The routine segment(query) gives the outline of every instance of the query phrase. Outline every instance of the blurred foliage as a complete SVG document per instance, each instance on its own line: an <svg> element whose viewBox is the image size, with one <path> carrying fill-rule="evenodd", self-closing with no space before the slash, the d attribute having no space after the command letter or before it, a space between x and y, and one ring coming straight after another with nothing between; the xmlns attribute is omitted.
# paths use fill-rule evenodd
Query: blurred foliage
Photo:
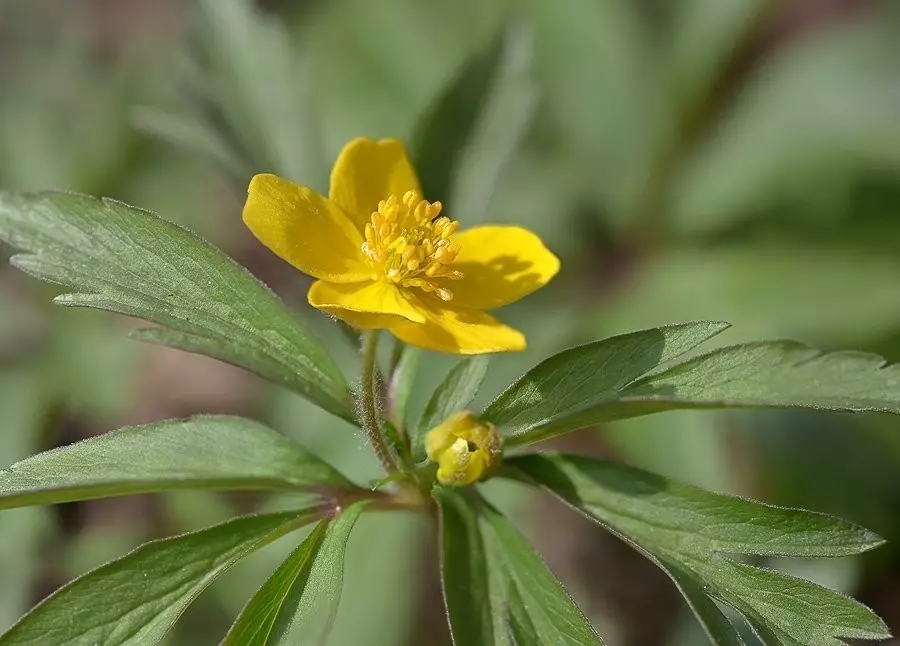
<svg viewBox="0 0 900 646"><path fill-rule="evenodd" d="M332 158L347 139L357 135L401 137L446 170L439 196L462 222L516 222L537 231L563 259L563 272L552 288L510 310L510 321L529 336L528 352L496 359L478 400L487 398L537 360L572 343L680 320L723 319L738 324L720 342L787 336L826 348L861 346L900 360L900 66L900 12L893 3L852 0L505 1L367 0L270 1L6 0L0 7L0 186L11 189L61 188L111 196L152 208L216 241L302 311L304 279L260 250L239 223L241 195L252 172L273 171L323 190ZM125 341L131 322L97 313L57 311L47 304L54 290L27 280L0 263L0 457L5 463L121 425L201 411L254 413L340 467L365 468L369 455L350 427L289 394L224 366ZM900 440L896 421L872 416L685 412L622 422L568 440L567 448L607 455L693 483L840 514L873 528L894 545L864 561L804 563L804 575L857 593L900 631L900 613L891 601L900 591ZM4 628L33 601L71 575L148 537L192 529L260 503L206 494L172 494L153 499L5 512L2 516L0 623ZM403 557L427 550L429 533L419 522L372 517L351 540L344 608L364 608L364 613L339 617L331 645L421 643L435 608L434 574ZM579 524L567 537L548 532L546 502L532 503L520 489L497 487L496 505L524 511L539 547L563 554L551 563L595 621L625 645L696 644L695 626L642 612L618 613L613 581L597 582L617 553ZM211 621L224 627L251 590L287 551L277 544L232 571L203 597L171 644L196 644ZM438 360L413 387L412 420L449 364ZM634 607L660 582L635 578ZM369 595L372 580L388 581L397 595ZM323 335L339 336L333 325L310 316ZM661 625L656 634L642 633L641 622Z"/></svg>

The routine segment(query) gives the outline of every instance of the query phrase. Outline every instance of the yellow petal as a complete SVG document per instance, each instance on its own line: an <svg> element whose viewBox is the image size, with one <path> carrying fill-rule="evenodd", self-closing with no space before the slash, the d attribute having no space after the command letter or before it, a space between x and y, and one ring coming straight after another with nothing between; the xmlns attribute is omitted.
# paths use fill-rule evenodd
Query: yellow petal
<svg viewBox="0 0 900 646"><path fill-rule="evenodd" d="M460 251L452 266L463 273L463 279L458 281L442 280L441 285L452 291L454 304L477 309L489 309L499 307L516 301L547 284L559 270L560 263L557 257L545 247L539 237L526 229L514 226L480 226L461 232L454 237L454 242L459 245Z"/></svg>
<svg viewBox="0 0 900 646"><path fill-rule="evenodd" d="M397 337L410 344L437 351L465 355L512 351L519 351L525 349L525 338L520 332L501 323L486 313L466 308L461 308L435 299L410 296L409 298L419 312L425 315L425 324L417 324L401 319L395 319L387 328Z"/></svg>
<svg viewBox="0 0 900 646"><path fill-rule="evenodd" d="M243 221L256 237L269 249L301 271L318 278L335 282L357 282L371 277L371 270L365 262L361 249L363 238L339 207L310 189L270 174L253 176L248 191L248 197L243 210Z"/></svg>
<svg viewBox="0 0 900 646"><path fill-rule="evenodd" d="M384 139L377 141L365 138L357 138L347 144L340 153L331 172L329 199L342 206L361 232L380 202L393 194L400 200L407 191L414 190L420 192L419 183L402 143L395 139Z"/></svg>
<svg viewBox="0 0 900 646"><path fill-rule="evenodd" d="M357 283L331 283L319 280L312 285L308 293L308 301L313 306L343 318L342 310L376 314L393 315L404 320L424 323L426 319L395 285L380 281L373 281Z"/></svg>

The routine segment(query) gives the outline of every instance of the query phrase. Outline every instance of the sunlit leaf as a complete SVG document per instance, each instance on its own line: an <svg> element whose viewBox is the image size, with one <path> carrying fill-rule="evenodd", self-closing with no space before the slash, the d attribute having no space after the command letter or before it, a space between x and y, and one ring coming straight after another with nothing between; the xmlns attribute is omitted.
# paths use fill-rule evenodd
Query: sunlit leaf
<svg viewBox="0 0 900 646"><path fill-rule="evenodd" d="M884 543L877 535L857 525L815 512L771 506L739 498L715 494L622 465L575 456L545 454L510 458L506 465L529 481L543 486L648 555L672 577L703 624L715 644L733 646L741 642L713 604L713 599L729 604L749 619L780 638L768 646L838 646L840 638L876 639L889 636L885 624L866 607L838 593L800 579L741 563L725 555L843 556L861 553Z"/></svg>
<svg viewBox="0 0 900 646"><path fill-rule="evenodd" d="M499 427L507 443L512 445L528 443L587 426L594 422L603 407L618 400L620 390L636 379L688 351L727 328L727 323L702 321L658 328L627 334L569 349L542 362L511 385L487 407L482 416Z"/></svg>
<svg viewBox="0 0 900 646"><path fill-rule="evenodd" d="M436 489L434 495L440 507L441 531L442 573L445 601L455 644L477 644L485 646L535 646L550 644L587 646L591 644L602 645L601 640L559 582L510 521L482 499L467 499L450 489Z"/></svg>
<svg viewBox="0 0 900 646"><path fill-rule="evenodd" d="M352 487L349 481L327 464L292 441L263 425L243 418L219 416L200 416L183 420L173 420L126 428L32 456L0 472L0 509L177 489L292 490L326 487Z"/></svg>
<svg viewBox="0 0 900 646"><path fill-rule="evenodd" d="M46 192L34 194L0 193L0 238L25 252L12 258L15 265L33 276L69 287L74 291L57 297L56 303L105 309L153 321L167 329L140 332L137 337L212 356L239 365L299 392L330 412L353 420L351 399L344 380L328 354L273 294L225 255L195 235L148 212L114 201L67 193Z"/></svg>
<svg viewBox="0 0 900 646"><path fill-rule="evenodd" d="M323 643L333 624L341 594L343 581L344 555L351 530L365 507L365 503L358 503L349 507L334 520L321 522L310 535L284 562L254 596L243 610L223 642L223 646L262 646L273 644Z"/></svg>
<svg viewBox="0 0 900 646"><path fill-rule="evenodd" d="M283 535L315 520L326 512L322 507L297 511L238 518L204 530L148 543L125 556L100 567L71 582L43 601L0 637L1 646L41 646L48 644L63 646L142 646L159 643L184 611L204 588L237 561Z"/></svg>

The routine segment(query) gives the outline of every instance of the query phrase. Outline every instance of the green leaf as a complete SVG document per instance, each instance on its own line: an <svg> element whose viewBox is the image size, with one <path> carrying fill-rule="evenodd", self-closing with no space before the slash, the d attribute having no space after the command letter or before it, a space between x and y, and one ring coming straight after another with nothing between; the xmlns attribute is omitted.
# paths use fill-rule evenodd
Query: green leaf
<svg viewBox="0 0 900 646"><path fill-rule="evenodd" d="M878 411L900 414L900 369L876 355L858 352L823 353L795 341L749 343L723 348L637 380L621 391L621 408L614 404L610 412L617 417L634 416L664 410L688 408L760 407L808 408L841 411Z"/></svg>
<svg viewBox="0 0 900 646"><path fill-rule="evenodd" d="M618 464L573 456L544 454L510 458L505 465L526 480L545 487L649 556L672 577L716 644L734 646L741 642L712 602L713 598L732 606L750 620L777 636L769 646L838 646L840 638L874 639L889 636L886 626L875 614L854 600L812 583L732 560L723 554L807 556L839 556L859 554L884 542L873 533L854 524L814 512L776 507L734 497L714 494Z"/></svg>
<svg viewBox="0 0 900 646"><path fill-rule="evenodd" d="M448 198L460 158L475 129L503 55L504 45L504 33L500 32L485 49L470 60L436 100L418 125L413 136L412 156L420 177L425 198L433 200Z"/></svg>
<svg viewBox="0 0 900 646"><path fill-rule="evenodd" d="M155 322L169 329L143 331L137 337L208 355L248 369L300 393L332 413L353 421L352 401L342 375L324 349L270 291L229 258L197 236L146 211L114 201L75 194L51 192L20 194L0 192L0 238L27 253L13 257L12 263L33 276L70 287L75 291L56 297L58 304L106 309Z"/></svg>
<svg viewBox="0 0 900 646"><path fill-rule="evenodd" d="M238 518L207 529L177 537L149 542L123 557L100 567L67 584L35 607L0 638L0 646L41 646L45 644L64 646L122 646L142 646L159 643L184 611L204 588L237 561L274 540L322 516L327 510L319 506L303 510Z"/></svg>
<svg viewBox="0 0 900 646"><path fill-rule="evenodd" d="M412 346L404 345L400 359L391 375L388 391L388 396L391 418L395 423L405 427L409 403L415 381L418 374L418 368L422 353L420 349Z"/></svg>
<svg viewBox="0 0 900 646"><path fill-rule="evenodd" d="M217 416L200 416L182 420L173 420L126 428L30 457L0 472L0 509L177 489L292 490L322 487L352 487L351 483L330 466L292 441L259 423L237 417Z"/></svg>
<svg viewBox="0 0 900 646"><path fill-rule="evenodd" d="M530 443L587 426L603 418L598 412L619 399L621 389L665 362L678 357L727 328L728 323L701 321L646 330L623 335L569 349L544 361L516 381L492 402L481 417L499 426L508 446Z"/></svg>
<svg viewBox="0 0 900 646"><path fill-rule="evenodd" d="M441 569L445 601L455 644L522 646L547 644L602 645L601 640L559 582L529 544L505 517L480 498L468 500L454 490L438 488L432 492L440 508L442 565Z"/></svg>
<svg viewBox="0 0 900 646"><path fill-rule="evenodd" d="M295 644L324 644L334 622L342 593L344 564L347 545L352 530L369 501L362 501L350 505L330 523L324 539L312 565L308 578L302 588L294 588L290 602L292 615L283 614L275 628L281 646L291 646Z"/></svg>
<svg viewBox="0 0 900 646"><path fill-rule="evenodd" d="M255 6L250 0L200 0L190 23L195 59L194 76L184 79L197 99L193 112L201 122L211 123L212 128L252 168L259 172L268 171L324 189L322 182L327 181L323 160L319 120L310 88L312 72L308 57L295 46L295 40L279 20ZM250 178L246 175L235 179L246 181Z"/></svg>
<svg viewBox="0 0 900 646"><path fill-rule="evenodd" d="M473 400L486 375L490 360L489 355L479 355L464 359L451 369L433 393L426 406L416 427L417 431L413 437L413 460L418 462L424 459L424 437L427 432L444 421L452 414L465 409Z"/></svg>
<svg viewBox="0 0 900 646"><path fill-rule="evenodd" d="M309 536L282 564L249 601L222 642L223 646L264 646L268 644L319 643L323 641L333 622L341 594L344 553L350 532L364 507L359 503L350 507L334 521L322 521ZM286 641L290 629L300 641Z"/></svg>

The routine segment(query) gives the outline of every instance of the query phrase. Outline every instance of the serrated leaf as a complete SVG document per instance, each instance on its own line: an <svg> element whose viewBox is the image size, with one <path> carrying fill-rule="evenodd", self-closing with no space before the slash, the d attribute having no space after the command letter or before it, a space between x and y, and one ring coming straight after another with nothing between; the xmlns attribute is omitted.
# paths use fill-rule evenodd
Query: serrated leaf
<svg viewBox="0 0 900 646"><path fill-rule="evenodd" d="M542 362L511 385L488 406L481 417L499 426L508 446L526 444L590 425L598 416L597 412L620 398L620 390L643 375L687 352L727 328L728 323L701 321L646 330L613 337L564 351Z"/></svg>
<svg viewBox="0 0 900 646"><path fill-rule="evenodd" d="M569 597L562 586L529 544L505 517L483 500L474 498L466 499L459 492L438 488L432 493L440 507L443 591L454 643L460 645L466 644L520 646L550 644L586 646L592 644L602 646L602 642L581 612Z"/></svg>
<svg viewBox="0 0 900 646"><path fill-rule="evenodd" d="M300 393L328 411L353 421L352 401L342 375L324 349L269 290L217 249L193 234L146 211L119 202L75 194L51 192L20 194L0 192L0 239L26 252L13 258L15 265L33 276L72 288L74 292L56 297L59 304L105 309L152 321L169 329L142 333L143 338L208 355L248 369Z"/></svg>
<svg viewBox="0 0 900 646"><path fill-rule="evenodd" d="M346 488L354 486L333 468L289 439L254 421L230 416L200 416L181 420L172 420L125 428L32 456L0 472L0 509L177 489L264 490L295 490L328 487Z"/></svg>
<svg viewBox="0 0 900 646"><path fill-rule="evenodd" d="M343 559L350 532L365 505L359 503L350 507L334 521L322 521L309 536L282 564L249 601L222 642L222 646L265 646L269 644L322 643L330 629L340 600L343 575ZM287 641L289 632L302 641Z"/></svg>
<svg viewBox="0 0 900 646"><path fill-rule="evenodd" d="M463 68L455 79L446 85L444 92L438 97L419 123L413 136L412 155L422 183L423 193L428 199L448 199L458 161L474 131L502 57L504 46L504 35L501 31L484 50L473 57Z"/></svg>
<svg viewBox="0 0 900 646"><path fill-rule="evenodd" d="M210 528L177 537L149 542L123 557L100 567L71 582L43 601L0 637L0 646L41 646L48 644L63 646L142 646L159 643L184 611L204 588L237 561L274 540L322 516L328 510L315 507L297 511L237 518Z"/></svg>
<svg viewBox="0 0 900 646"><path fill-rule="evenodd" d="M859 554L884 542L871 532L849 522L805 510L780 508L730 496L718 495L614 463L573 456L545 454L509 458L505 464L527 480L543 486L648 555L673 578L715 643L733 646L741 642L713 606L713 598L727 603L751 619L790 639L772 642L771 646L839 644L837 638L887 638L887 627L868 609L853 600L809 582L733 561L722 553L745 555L833 556Z"/></svg>
<svg viewBox="0 0 900 646"><path fill-rule="evenodd" d="M783 341L750 343L723 348L637 380L622 391L621 401L629 417L664 410L686 408L759 407L808 408L839 411L878 411L900 414L900 368L896 365L888 365L885 359L876 355L858 352L839 352L825 353L796 342Z"/></svg>
<svg viewBox="0 0 900 646"><path fill-rule="evenodd" d="M490 360L489 355L480 355L463 359L451 369L432 394L416 427L416 433L412 436L413 458L416 463L424 459L424 437L427 432L444 421L452 414L465 409L473 400L486 375Z"/></svg>

